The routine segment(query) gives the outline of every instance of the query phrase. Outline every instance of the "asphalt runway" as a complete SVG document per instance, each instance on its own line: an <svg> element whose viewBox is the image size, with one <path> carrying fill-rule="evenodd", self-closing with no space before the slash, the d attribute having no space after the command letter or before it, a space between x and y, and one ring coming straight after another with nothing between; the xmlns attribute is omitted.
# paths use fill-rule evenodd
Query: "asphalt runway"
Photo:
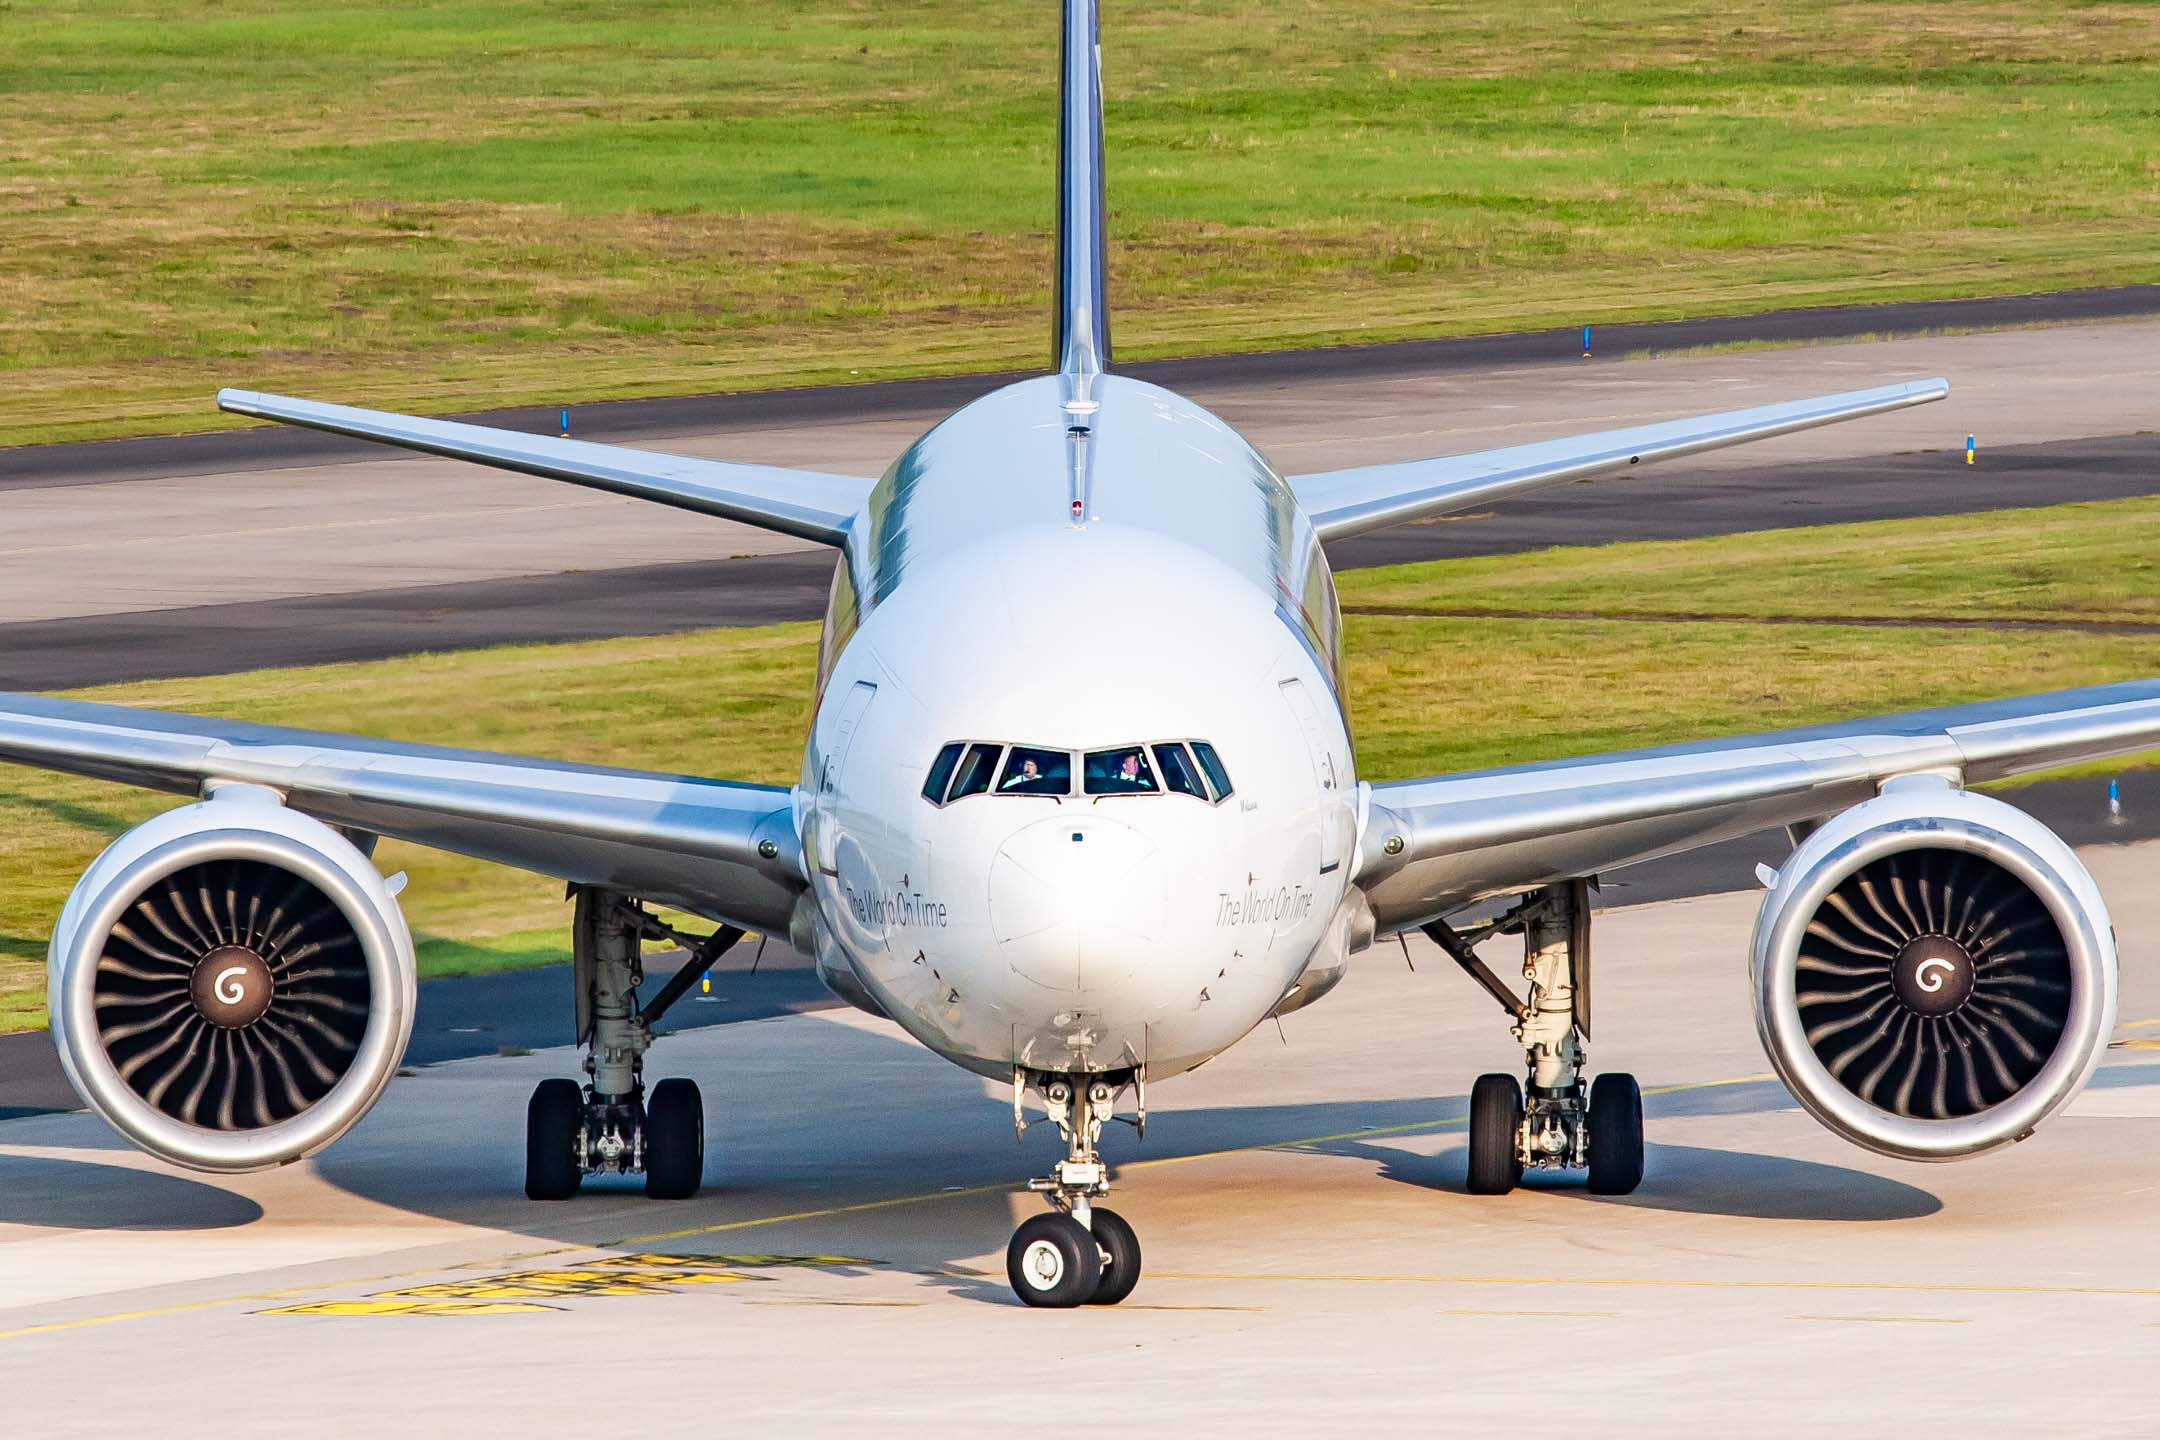
<svg viewBox="0 0 2160 1440"><path fill-rule="evenodd" d="M0 453L0 688L36 689L525 641L575 639L812 617L821 610L831 555L798 542L678 511L465 465L275 429ZM1334 553L1341 566L1600 542L2116 497L2160 491L2160 321L2126 321L1724 353L1539 361L1525 336L1180 364L1162 372L1246 431L1288 473L1440 454L1941 373L1954 380L1949 402L1688 460L1431 524L1410 525L1344 542ZM949 405L989 383L979 379L717 400L648 402L608 413L624 437L690 453L873 474ZM1737 337L1748 327L1722 323L1658 334ZM2144 289L2106 295L2115 308L2160 304ZM1980 435L1982 464L1961 464L1966 433ZM1997 318L2037 317L2037 304L2022 302ZM1840 317L1798 312L1817 333ZM1973 324L1998 311L1956 311Z"/></svg>
<svg viewBox="0 0 2160 1440"><path fill-rule="evenodd" d="M1009 1228L1040 1205L1018 1185L1052 1158L1047 1126L1013 1141L1008 1097L847 1010L676 1034L655 1051L656 1072L695 1075L708 1096L709 1188L694 1201L657 1205L621 1184L547 1207L518 1194L524 1100L538 1078L572 1072L571 1051L451 1061L396 1080L371 1117L319 1159L244 1178L190 1176L142 1159L85 1114L0 1122L0 1351L12 1429L61 1437L213 1423L226 1433L584 1433L604 1410L654 1432L952 1434L1079 1416L1148 1433L1327 1435L1349 1414L1376 1433L1560 1426L1596 1435L1726 1435L1740 1413L1751 1435L2150 1434L2148 1363L2160 1314L2160 1077L2154 846L2088 849L2125 946L2120 1036L2087 1094L2021 1146L1969 1163L1923 1167L1876 1158L1821 1131L1767 1075L1744 993L1751 893L1616 910L1600 918L1597 1066L1634 1069L1648 1090L1649 1175L1636 1195L1600 1200L1563 1181L1489 1199L1463 1194L1462 1115L1473 1076L1519 1063L1499 1012L1431 948L1362 965L1323 1003L1253 1035L1200 1072L1152 1087L1146 1139L1112 1126L1115 1207L1137 1226L1147 1263L1134 1298L1119 1309L1031 1313L1012 1300L1000 1271Z"/></svg>
<svg viewBox="0 0 2160 1440"><path fill-rule="evenodd" d="M271 667L377 659L425 651L685 632L712 627L814 620L823 615L834 559L824 548L659 564L0 623L0 689L44 690ZM1473 516L1399 526L1338 542L1329 552L1338 569L1528 551L1560 545L1696 537L1745 531L1948 514L2160 493L2160 437L2132 434L1989 450L1984 466L1965 467L1941 451L1760 467L1740 463L1665 478L1619 479L1507 502Z"/></svg>

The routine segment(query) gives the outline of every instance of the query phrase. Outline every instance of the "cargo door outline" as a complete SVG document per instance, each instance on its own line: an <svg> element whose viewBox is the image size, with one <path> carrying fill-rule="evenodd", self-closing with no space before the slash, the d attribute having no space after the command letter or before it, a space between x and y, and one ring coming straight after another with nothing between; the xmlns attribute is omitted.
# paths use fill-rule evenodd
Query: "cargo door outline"
<svg viewBox="0 0 2160 1440"><path fill-rule="evenodd" d="M1294 678L1280 682L1279 689L1304 734L1322 805L1320 875L1327 875L1339 869L1342 859L1341 837L1335 822L1335 812L1340 799L1340 786L1331 750L1319 714L1302 682Z"/></svg>
<svg viewBox="0 0 2160 1440"><path fill-rule="evenodd" d="M875 697L877 687L870 682L858 681L852 686L839 711L822 761L818 786L817 807L823 817L821 843L818 848L818 867L825 875L837 877L837 850L841 835L835 798L843 779L846 763L866 712Z"/></svg>

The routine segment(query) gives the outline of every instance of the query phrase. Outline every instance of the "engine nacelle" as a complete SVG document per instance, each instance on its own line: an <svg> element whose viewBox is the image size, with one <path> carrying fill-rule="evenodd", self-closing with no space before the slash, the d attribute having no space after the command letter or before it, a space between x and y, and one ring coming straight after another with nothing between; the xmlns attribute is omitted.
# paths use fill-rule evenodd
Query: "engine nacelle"
<svg viewBox="0 0 2160 1440"><path fill-rule="evenodd" d="M1772 1064L1794 1096L1820 1123L1857 1144L1893 1157L1937 1161L1971 1156L2024 1138L2083 1088L2113 1031L2118 963L2111 923L2098 888L2067 844L2019 809L1928 777L1912 777L1829 821L1802 843L1781 869L1758 917L1752 947L1757 1026Z"/></svg>
<svg viewBox="0 0 2160 1440"><path fill-rule="evenodd" d="M415 960L408 928L384 878L351 842L327 825L285 807L272 791L230 786L212 799L162 814L123 835L93 862L71 894L51 938L48 978L51 1032L68 1076L87 1104L143 1149L183 1166L225 1172L262 1168L307 1156L336 1139L372 1107L400 1062L410 1035L416 995Z"/></svg>

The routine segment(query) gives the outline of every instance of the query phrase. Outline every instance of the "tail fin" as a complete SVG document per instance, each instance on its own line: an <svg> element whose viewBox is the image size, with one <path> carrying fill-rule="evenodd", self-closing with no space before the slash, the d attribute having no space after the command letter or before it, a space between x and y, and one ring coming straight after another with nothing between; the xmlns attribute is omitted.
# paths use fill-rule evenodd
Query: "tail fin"
<svg viewBox="0 0 2160 1440"><path fill-rule="evenodd" d="M1096 0L1064 0L1061 55L1056 286L1052 358L1060 374L1078 378L1106 371L1110 358L1106 290L1102 116L1097 9Z"/></svg>

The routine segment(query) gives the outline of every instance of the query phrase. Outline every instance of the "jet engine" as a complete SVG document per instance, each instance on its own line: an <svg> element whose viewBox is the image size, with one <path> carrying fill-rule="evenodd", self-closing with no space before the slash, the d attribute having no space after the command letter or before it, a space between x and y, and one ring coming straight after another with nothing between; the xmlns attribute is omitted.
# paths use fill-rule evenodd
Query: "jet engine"
<svg viewBox="0 0 2160 1440"><path fill-rule="evenodd" d="M2083 1089L2113 1030L2118 962L2111 922L2095 883L2067 844L2024 812L1932 777L1908 777L1808 835L1775 877L1754 929L1752 964L1758 1030L1774 1068L1805 1110L1846 1139L1891 1157L1936 1161L1969 1157L2023 1138Z"/></svg>
<svg viewBox="0 0 2160 1440"><path fill-rule="evenodd" d="M84 1101L137 1144L164 1159L198 1169L231 1173L303 1158L337 1138L371 1108L399 1064L410 1036L415 999L415 963L410 935L390 888L366 856L338 830L285 807L272 791L234 785L206 801L163 813L119 838L89 867L66 903L50 945L48 978L51 1031L65 1069Z"/></svg>

